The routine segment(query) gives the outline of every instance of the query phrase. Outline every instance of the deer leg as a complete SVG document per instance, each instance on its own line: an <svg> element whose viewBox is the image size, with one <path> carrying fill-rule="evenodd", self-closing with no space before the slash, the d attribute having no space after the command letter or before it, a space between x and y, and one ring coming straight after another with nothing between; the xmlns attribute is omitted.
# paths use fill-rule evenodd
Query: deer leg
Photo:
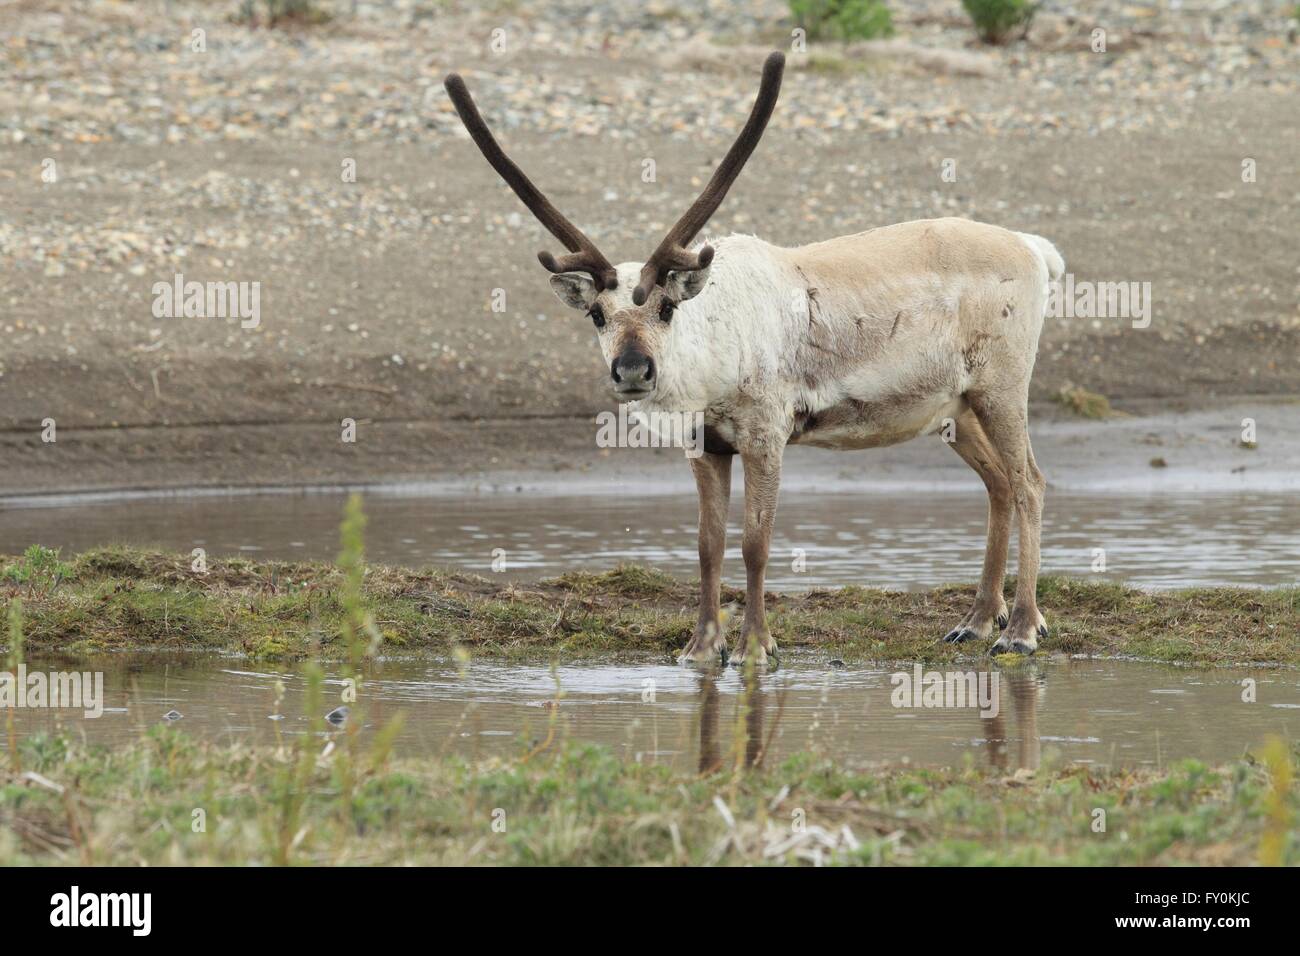
<svg viewBox="0 0 1300 956"><path fill-rule="evenodd" d="M1027 394L1021 391L1012 402L987 395L971 396L971 406L991 443L997 451L1010 486L1018 523L1018 565L1015 599L1007 628L992 648L993 653L1011 652L1033 654L1039 638L1049 636L1046 624L1036 605L1036 587L1040 558L1041 517L1045 488L1045 479L1034 461L1029 441L1027 425Z"/></svg>
<svg viewBox="0 0 1300 956"><path fill-rule="evenodd" d="M741 636L731 656L731 663L739 666L752 658L757 666L765 665L770 657L776 662L777 645L768 631L764 603L764 579L778 496L783 444L779 442L758 444L742 456L744 470L745 520L742 544L742 552L746 569L746 599Z"/></svg>
<svg viewBox="0 0 1300 956"><path fill-rule="evenodd" d="M698 620L694 635L681 655L682 661L707 661L719 656L724 665L727 661L726 641L720 618L720 591L722 566L724 560L731 481L732 456L711 454L706 452L690 460L696 482L699 501L698 547L701 577L701 587Z"/></svg>
<svg viewBox="0 0 1300 956"><path fill-rule="evenodd" d="M950 643L960 643L974 639L985 640L992 636L994 625L1004 629L1008 623L1008 609L1003 594L1003 588L1011 528L1012 508L1011 486L1002 469L1000 457L988 438L974 413L968 408L956 422L953 450L983 479L989 498L986 549L982 573L973 608L960 623L945 636L944 640Z"/></svg>

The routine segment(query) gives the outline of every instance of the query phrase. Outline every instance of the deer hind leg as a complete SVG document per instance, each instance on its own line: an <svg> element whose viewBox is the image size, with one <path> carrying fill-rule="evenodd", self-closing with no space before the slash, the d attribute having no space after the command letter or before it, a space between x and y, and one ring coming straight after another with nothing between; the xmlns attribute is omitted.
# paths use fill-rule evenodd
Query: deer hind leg
<svg viewBox="0 0 1300 956"><path fill-rule="evenodd" d="M970 396L970 403L992 445L998 453L1009 484L1017 518L1019 549L1015 599L1007 628L992 648L993 653L1012 652L1034 654L1039 637L1048 637L1045 621L1036 605L1036 588L1040 557L1041 520L1046 481L1034 460L1027 429L1027 388L1008 399L1004 394Z"/></svg>
<svg viewBox="0 0 1300 956"><path fill-rule="evenodd" d="M948 643L962 643L969 640L986 640L992 635L995 623L1000 629L1008 625L1008 610L1003 591L1013 509L1011 486L1002 468L1000 456L988 438L974 413L968 408L955 423L955 440L951 443L954 450L983 480L989 497L986 549L982 572L973 607L963 620L943 638Z"/></svg>
<svg viewBox="0 0 1300 956"><path fill-rule="evenodd" d="M745 479L745 520L742 549L746 570L746 601L741 636L731 656L731 663L739 667L752 658L757 666L776 662L777 646L767 627L764 603L764 580L776 510L783 448L778 444L761 444L749 453L742 454Z"/></svg>
<svg viewBox="0 0 1300 956"><path fill-rule="evenodd" d="M704 453L690 460L696 481L699 501L698 545L701 576L701 588L698 621L694 635L681 655L682 661L707 661L718 657L724 665L727 661L726 641L720 617L720 597L721 575L725 551L730 494L732 457Z"/></svg>

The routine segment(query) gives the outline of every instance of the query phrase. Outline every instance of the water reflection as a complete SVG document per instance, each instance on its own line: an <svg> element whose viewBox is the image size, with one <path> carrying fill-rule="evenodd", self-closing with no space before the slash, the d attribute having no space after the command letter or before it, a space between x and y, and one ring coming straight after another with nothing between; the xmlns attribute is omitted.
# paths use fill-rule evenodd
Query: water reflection
<svg viewBox="0 0 1300 956"><path fill-rule="evenodd" d="M977 723L973 743L983 743L988 767L999 771L1038 770L1042 756L1042 743L1038 728L1038 708L1046 693L1046 675L1033 663L1009 672L995 671L991 683L993 698L990 716L982 716L977 700L965 709ZM747 769L760 766L777 726L764 727L771 677L758 673L744 674L734 701L734 717L720 735L720 697L717 671L711 668L697 674L699 727L698 770L704 776L733 765ZM783 709L779 707L775 719L779 723Z"/></svg>
<svg viewBox="0 0 1300 956"><path fill-rule="evenodd" d="M703 672L698 675L699 691L699 751L698 768L701 775L708 775L722 768L718 737L719 694L716 677L712 673Z"/></svg>
<svg viewBox="0 0 1300 956"><path fill-rule="evenodd" d="M990 767L1000 770L1019 769L1037 770L1041 760L1041 742L1038 729L1038 705L1046 693L1046 674L1040 673L1036 664L1028 664L1012 672L999 674L999 706L996 715L988 718L978 718L985 726L981 728L988 742L988 760ZM1006 706L1009 697L1014 718L1008 721ZM1016 754L1014 761L1009 758L1012 746Z"/></svg>
<svg viewBox="0 0 1300 956"><path fill-rule="evenodd" d="M1049 752L1065 763L1138 767L1191 757L1214 763L1233 759L1268 735L1300 737L1300 676L1293 671L1225 668L1208 671L1115 660L1043 660L1009 669L981 670L966 677L997 676L996 716L982 717L978 706L899 706L895 684L914 664L829 666L821 655L787 650L781 671L745 676L732 669L697 669L644 660L561 664L486 660L383 660L368 666L359 690L364 734L372 734L399 713L404 720L394 751L406 756L458 753L472 759L490 756L517 758L548 739L601 743L630 760L706 771L773 764L796 752L812 752L845 767L960 765L971 760L998 769L1038 768ZM306 733L341 701L341 673L328 673L323 702L308 716L307 681L296 666L249 668L220 659L113 656L77 665L104 673L104 716L89 720L70 710L16 710L18 734L63 733L108 747L133 742L172 711L184 715L172 725L194 736L219 742L271 743ZM1258 701L1243 702L1241 680L1256 680Z"/></svg>
<svg viewBox="0 0 1300 956"><path fill-rule="evenodd" d="M734 699L735 717L732 724L733 732L726 740L727 750L733 755L736 765L748 769L762 764L767 740L764 736L764 719L767 695L764 686L764 677L757 672L748 672L740 676L740 691ZM719 701L718 678L714 668L704 668L698 673L699 697L699 724L698 769L703 776L724 769L723 743L719 738Z"/></svg>

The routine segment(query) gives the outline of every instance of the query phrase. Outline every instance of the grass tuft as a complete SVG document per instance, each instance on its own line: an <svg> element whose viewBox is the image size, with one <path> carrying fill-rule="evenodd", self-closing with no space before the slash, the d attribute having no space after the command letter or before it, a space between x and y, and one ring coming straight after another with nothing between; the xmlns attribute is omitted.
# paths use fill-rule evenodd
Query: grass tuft
<svg viewBox="0 0 1300 956"><path fill-rule="evenodd" d="M1097 420L1104 420L1115 416L1109 400L1106 396L1076 386L1067 386L1060 389L1054 397L1058 404L1080 417Z"/></svg>

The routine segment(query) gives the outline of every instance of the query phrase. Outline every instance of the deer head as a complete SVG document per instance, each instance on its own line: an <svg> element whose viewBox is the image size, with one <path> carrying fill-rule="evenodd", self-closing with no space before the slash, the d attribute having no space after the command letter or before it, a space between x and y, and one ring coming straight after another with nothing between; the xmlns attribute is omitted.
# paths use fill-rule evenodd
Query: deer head
<svg viewBox="0 0 1300 956"><path fill-rule="evenodd" d="M706 285L715 250L706 244L693 251L688 247L720 205L759 141L777 101L784 67L784 55L774 51L764 62L759 92L745 125L698 198L671 229L645 263L625 263L615 268L583 232L565 218L502 150L479 113L460 75L453 73L446 78L445 87L465 127L486 159L542 224L558 239L569 253L558 258L545 250L538 254L539 261L551 274L551 286L564 304L587 312L594 322L604 358L609 363L612 387L621 398L634 400L646 398L655 390L658 370L655 356L662 355L676 306L698 294Z"/></svg>

